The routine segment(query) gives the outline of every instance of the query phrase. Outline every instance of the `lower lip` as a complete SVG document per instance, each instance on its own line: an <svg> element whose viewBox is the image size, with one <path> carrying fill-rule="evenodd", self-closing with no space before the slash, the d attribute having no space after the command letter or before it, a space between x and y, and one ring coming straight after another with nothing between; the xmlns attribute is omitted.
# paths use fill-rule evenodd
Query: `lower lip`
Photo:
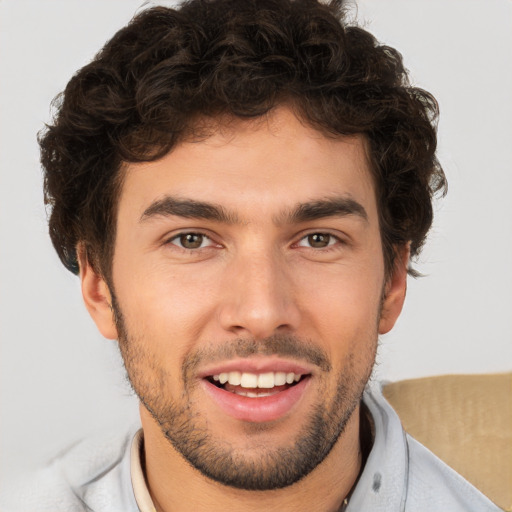
<svg viewBox="0 0 512 512"><path fill-rule="evenodd" d="M218 387L206 380L202 381L205 390L213 399L223 412L236 419L243 421L258 423L274 421L283 417L293 409L298 404L305 392L311 377L303 378L303 379L295 385L288 388L273 395L253 398L243 396L230 392Z"/></svg>

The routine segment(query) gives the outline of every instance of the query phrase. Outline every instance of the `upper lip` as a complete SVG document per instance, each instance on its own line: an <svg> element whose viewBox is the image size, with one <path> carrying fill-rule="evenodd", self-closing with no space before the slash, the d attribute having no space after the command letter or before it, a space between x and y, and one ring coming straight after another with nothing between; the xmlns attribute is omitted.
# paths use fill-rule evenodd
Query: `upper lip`
<svg viewBox="0 0 512 512"><path fill-rule="evenodd" d="M311 368L306 364L292 360L288 360L277 357L259 357L243 358L220 362L206 366L198 374L198 378L205 378L222 373L226 373L236 371L257 374L271 372L277 372L294 373L300 375L305 375L313 373Z"/></svg>

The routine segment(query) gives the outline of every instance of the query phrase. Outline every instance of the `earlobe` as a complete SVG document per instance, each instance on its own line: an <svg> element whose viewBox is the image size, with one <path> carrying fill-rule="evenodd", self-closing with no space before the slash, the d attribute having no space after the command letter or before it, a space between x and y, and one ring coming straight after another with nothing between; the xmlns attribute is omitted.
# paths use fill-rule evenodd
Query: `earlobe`
<svg viewBox="0 0 512 512"><path fill-rule="evenodd" d="M79 260L82 294L84 302L88 311L102 335L108 339L117 339L118 336L111 304L111 296L109 288L105 280L92 266L88 260L85 249L79 246L77 251Z"/></svg>
<svg viewBox="0 0 512 512"><path fill-rule="evenodd" d="M393 271L386 284L379 323L379 334L384 334L390 331L393 327L401 312L405 298L407 286L407 272L410 250L408 244L397 250Z"/></svg>

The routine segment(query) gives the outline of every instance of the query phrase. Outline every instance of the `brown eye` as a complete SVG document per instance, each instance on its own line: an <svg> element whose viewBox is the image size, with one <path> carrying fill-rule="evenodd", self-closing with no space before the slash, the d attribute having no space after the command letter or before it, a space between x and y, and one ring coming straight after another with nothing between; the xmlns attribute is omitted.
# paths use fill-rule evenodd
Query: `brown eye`
<svg viewBox="0 0 512 512"><path fill-rule="evenodd" d="M204 235L197 233L187 233L179 236L178 238L180 246L186 249L196 249L201 247L206 237Z"/></svg>
<svg viewBox="0 0 512 512"><path fill-rule="evenodd" d="M307 236L307 241L310 247L317 248L323 248L328 246L331 242L332 236L328 234L322 233L314 233Z"/></svg>

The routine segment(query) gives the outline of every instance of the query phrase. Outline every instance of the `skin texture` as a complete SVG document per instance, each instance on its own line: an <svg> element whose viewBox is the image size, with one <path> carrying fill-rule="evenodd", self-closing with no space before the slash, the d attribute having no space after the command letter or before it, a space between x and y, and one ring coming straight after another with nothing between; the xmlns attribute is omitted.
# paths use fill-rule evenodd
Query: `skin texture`
<svg viewBox="0 0 512 512"><path fill-rule="evenodd" d="M227 506L240 510L336 510L353 485L360 471L359 428L359 401L374 362L378 335L390 330L399 314L405 297L407 250L402 248L390 279L385 277L375 195L362 137L328 138L298 120L289 109L282 107L260 120L223 122L211 136L200 141L183 142L158 162L125 165L117 222L117 234L110 287L92 268L81 251L81 276L84 301L103 336L118 340L131 382L140 399L145 441L146 469L149 488L158 510L211 510ZM207 391L204 378L214 366L246 364L257 365L300 365L309 376L303 390L286 411L270 421L247 421L226 413ZM167 205L190 201L212 204L217 214L203 210L199 217ZM334 203L345 208L325 208L315 215L301 215L299 205ZM183 233L195 234L196 248L185 249Z"/></svg>

